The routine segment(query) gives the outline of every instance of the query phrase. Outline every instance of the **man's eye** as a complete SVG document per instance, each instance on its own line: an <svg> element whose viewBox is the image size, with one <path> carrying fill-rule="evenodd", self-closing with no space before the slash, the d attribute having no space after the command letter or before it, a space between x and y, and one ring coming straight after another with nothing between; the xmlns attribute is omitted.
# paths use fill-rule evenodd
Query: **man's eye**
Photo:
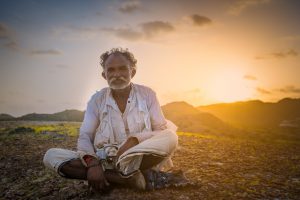
<svg viewBox="0 0 300 200"><path fill-rule="evenodd" d="M127 66L123 66L119 68L121 69L120 70L124 71L128 69L128 67Z"/></svg>

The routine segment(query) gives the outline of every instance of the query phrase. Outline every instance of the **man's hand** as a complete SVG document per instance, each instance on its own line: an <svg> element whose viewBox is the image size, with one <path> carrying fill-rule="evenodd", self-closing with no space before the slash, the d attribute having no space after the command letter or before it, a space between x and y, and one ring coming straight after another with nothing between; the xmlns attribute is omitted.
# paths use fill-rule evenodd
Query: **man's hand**
<svg viewBox="0 0 300 200"><path fill-rule="evenodd" d="M117 153L117 158L119 158L119 156L120 156L127 150L135 146L139 143L137 138L135 137L130 137L119 149Z"/></svg>
<svg viewBox="0 0 300 200"><path fill-rule="evenodd" d="M104 190L105 188L105 187L109 186L109 184L104 175L104 172L102 168L101 164L94 166L92 166L96 164L100 161L97 161L96 159L89 163L87 172L87 176L88 184L95 190L99 192ZM89 167L90 166L92 167Z"/></svg>

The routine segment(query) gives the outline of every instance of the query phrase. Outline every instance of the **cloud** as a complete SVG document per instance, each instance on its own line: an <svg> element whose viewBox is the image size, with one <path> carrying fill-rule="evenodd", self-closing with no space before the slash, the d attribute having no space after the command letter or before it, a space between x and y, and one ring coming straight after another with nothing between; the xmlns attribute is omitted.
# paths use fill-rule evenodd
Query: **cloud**
<svg viewBox="0 0 300 200"><path fill-rule="evenodd" d="M8 28L5 24L1 23L0 24L0 39L7 39L9 36L9 32Z"/></svg>
<svg viewBox="0 0 300 200"><path fill-rule="evenodd" d="M271 53L272 56L276 58L284 58L290 56L298 56L298 52L294 51L296 50L291 49L285 53L283 52L279 52Z"/></svg>
<svg viewBox="0 0 300 200"><path fill-rule="evenodd" d="M104 28L103 31L107 32L114 33L114 35L120 38L131 41L136 41L142 39L144 36L142 32L136 31L131 28Z"/></svg>
<svg viewBox="0 0 300 200"><path fill-rule="evenodd" d="M63 39L63 40L74 41L78 42L78 40L93 40L98 37L103 31L103 28L94 26L88 27L82 26L68 25L66 26L56 27L53 29L52 30L52 34L56 37Z"/></svg>
<svg viewBox="0 0 300 200"><path fill-rule="evenodd" d="M248 8L250 7L257 6L257 5L270 3L273 0L237 0L228 8L227 12L228 14L237 16L238 15L243 11Z"/></svg>
<svg viewBox="0 0 300 200"><path fill-rule="evenodd" d="M262 60L266 58L263 56L255 56L256 61L257 60Z"/></svg>
<svg viewBox="0 0 300 200"><path fill-rule="evenodd" d="M147 22L137 25L139 26L135 29L134 29L130 27L122 28L102 28L102 31L112 33L116 36L122 39L124 39L130 41L134 41L151 39L156 37L164 33L166 33L171 32L175 30L174 26L170 23L169 22L157 21L150 21L152 22Z"/></svg>
<svg viewBox="0 0 300 200"><path fill-rule="evenodd" d="M102 29L98 27L80 27L74 26L70 26L66 29L68 30L69 28L69 30L78 32L83 33L93 33L101 31ZM66 31L64 30L60 30L61 31ZM59 29L58 31L59 33Z"/></svg>
<svg viewBox="0 0 300 200"><path fill-rule="evenodd" d="M287 41L295 42L300 41L300 35L289 35L291 36L286 36L281 38L282 40Z"/></svg>
<svg viewBox="0 0 300 200"><path fill-rule="evenodd" d="M129 0L131 1L126 1L122 3L121 7L119 9L120 12L125 13L131 13L139 9L141 5L141 3L139 1L135 0Z"/></svg>
<svg viewBox="0 0 300 200"><path fill-rule="evenodd" d="M212 24L212 20L204 16L196 15L198 14L194 14L190 16L190 18L195 26L203 26Z"/></svg>
<svg viewBox="0 0 300 200"><path fill-rule="evenodd" d="M14 50L19 50L19 48L18 44L14 41L10 41L8 42L3 45L7 48Z"/></svg>
<svg viewBox="0 0 300 200"><path fill-rule="evenodd" d="M244 77L242 78L253 81L258 79L254 76L250 75L244 75Z"/></svg>
<svg viewBox="0 0 300 200"><path fill-rule="evenodd" d="M257 91L262 94L271 94L271 92L265 89L258 87L257 86L256 91Z"/></svg>
<svg viewBox="0 0 300 200"><path fill-rule="evenodd" d="M289 49L288 51L284 52L280 51L282 52L275 52L268 54L260 56L256 56L255 59L273 59L271 58L278 59L283 59L289 57L294 57L298 56L298 52L297 51L293 49Z"/></svg>
<svg viewBox="0 0 300 200"><path fill-rule="evenodd" d="M13 38L13 33L12 33L13 31L9 28L8 27L6 24L2 23L0 23L0 40L4 40L5 42L3 46L9 49L14 50L18 50L19 48L19 47L14 37Z"/></svg>
<svg viewBox="0 0 300 200"><path fill-rule="evenodd" d="M30 52L32 56L33 55L60 55L63 53L58 50L52 49L47 49L45 50L34 50Z"/></svg>
<svg viewBox="0 0 300 200"><path fill-rule="evenodd" d="M171 23L162 21L153 21L149 22L143 23L140 25L144 34L148 37L152 37L158 34L162 33L171 32L175 30L174 26Z"/></svg>
<svg viewBox="0 0 300 200"><path fill-rule="evenodd" d="M300 93L300 88L298 88L292 85L288 85L290 86L286 86L283 88L278 89L278 91L282 92L283 93Z"/></svg>

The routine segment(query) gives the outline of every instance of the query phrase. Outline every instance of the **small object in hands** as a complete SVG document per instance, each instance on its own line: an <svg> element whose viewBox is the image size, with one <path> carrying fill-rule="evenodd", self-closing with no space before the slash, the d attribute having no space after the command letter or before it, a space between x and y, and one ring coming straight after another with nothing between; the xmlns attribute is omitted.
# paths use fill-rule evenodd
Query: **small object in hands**
<svg viewBox="0 0 300 200"><path fill-rule="evenodd" d="M98 148L96 152L96 154L100 161L104 171L107 169L112 169L110 170L116 169L117 155L118 150L118 146L115 144L103 144L105 145L101 148Z"/></svg>

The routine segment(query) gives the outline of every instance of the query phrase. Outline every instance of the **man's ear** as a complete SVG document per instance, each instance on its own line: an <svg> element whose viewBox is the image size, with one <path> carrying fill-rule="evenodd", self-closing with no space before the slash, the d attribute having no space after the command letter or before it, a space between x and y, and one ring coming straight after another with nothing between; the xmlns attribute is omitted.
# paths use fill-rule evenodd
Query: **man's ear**
<svg viewBox="0 0 300 200"><path fill-rule="evenodd" d="M104 70L102 73L102 77L106 80L107 80Z"/></svg>
<svg viewBox="0 0 300 200"><path fill-rule="evenodd" d="M131 73L131 78L133 78L134 77L136 73L136 69L134 68L132 68Z"/></svg>

